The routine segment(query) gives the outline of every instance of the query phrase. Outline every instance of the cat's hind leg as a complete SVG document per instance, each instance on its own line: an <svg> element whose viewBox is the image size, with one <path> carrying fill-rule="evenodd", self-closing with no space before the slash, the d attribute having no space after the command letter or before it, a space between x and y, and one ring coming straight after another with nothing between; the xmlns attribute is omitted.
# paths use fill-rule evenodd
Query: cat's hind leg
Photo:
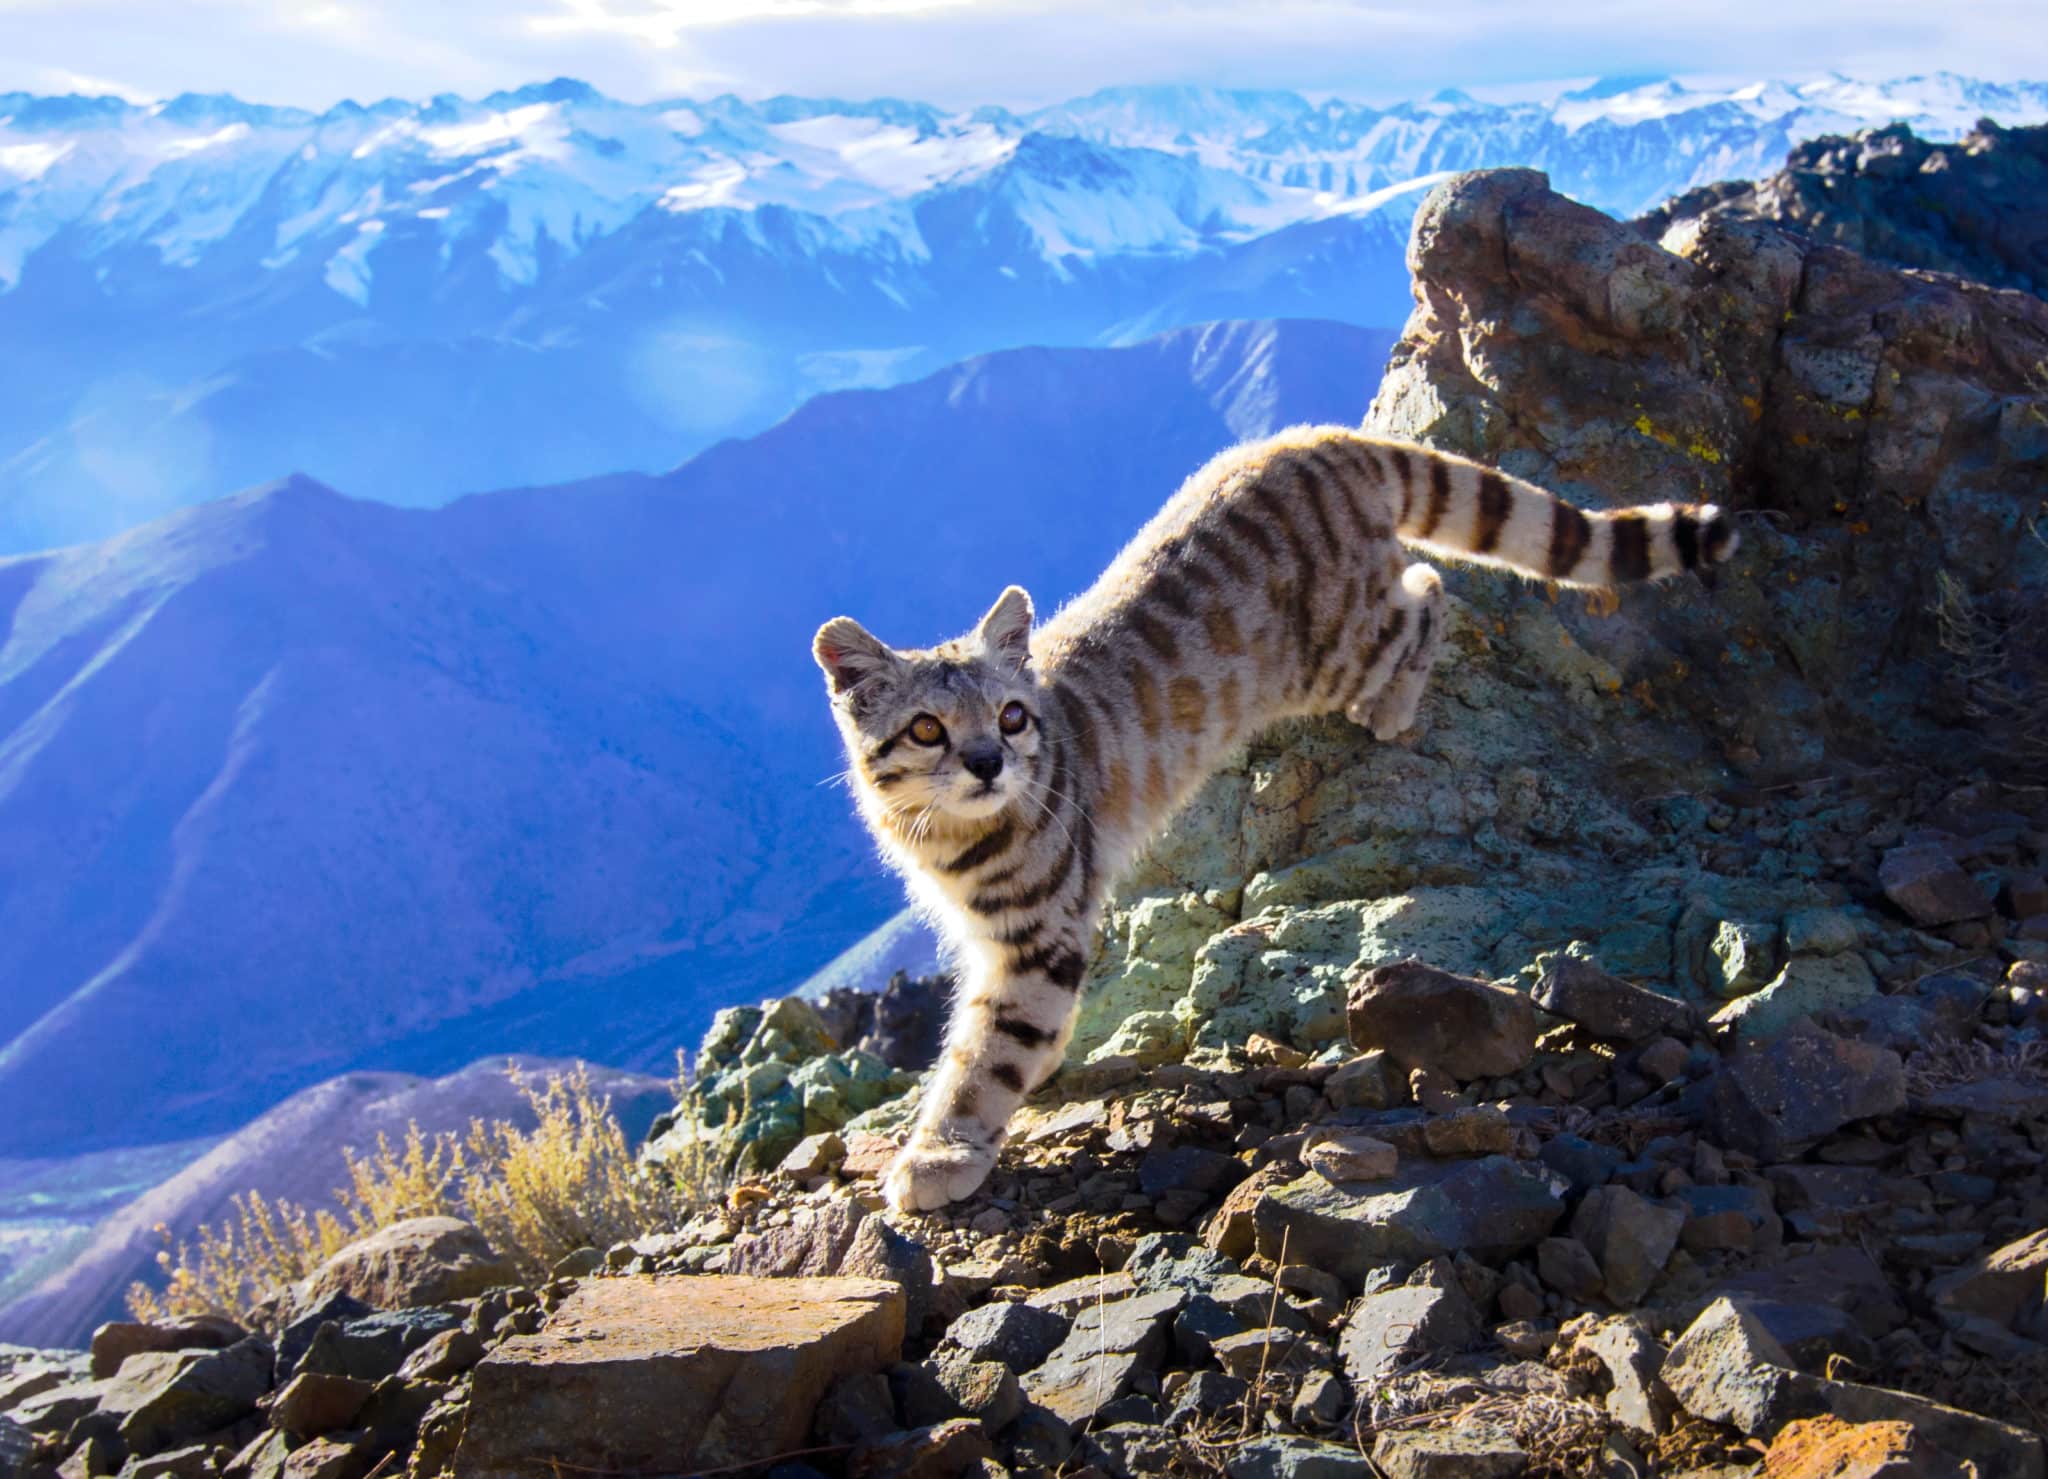
<svg viewBox="0 0 2048 1479"><path fill-rule="evenodd" d="M1413 725L1432 668L1444 640L1447 599L1439 573L1427 563L1408 564L1389 595L1376 646L1380 648L1355 696L1345 706L1346 715L1383 741L1395 738Z"/></svg>

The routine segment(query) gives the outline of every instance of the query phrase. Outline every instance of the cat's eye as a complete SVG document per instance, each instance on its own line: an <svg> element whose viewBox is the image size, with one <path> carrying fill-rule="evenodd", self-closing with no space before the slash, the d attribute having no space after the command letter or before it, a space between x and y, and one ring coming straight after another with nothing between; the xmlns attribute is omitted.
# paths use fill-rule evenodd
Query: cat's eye
<svg viewBox="0 0 2048 1479"><path fill-rule="evenodd" d="M945 730L941 722L929 714L920 714L911 721L908 731L912 739L920 745L937 746L945 740Z"/></svg>
<svg viewBox="0 0 2048 1479"><path fill-rule="evenodd" d="M999 726L1004 734L1014 735L1024 731L1029 721L1028 713L1022 704L1012 700L1004 706L999 714Z"/></svg>

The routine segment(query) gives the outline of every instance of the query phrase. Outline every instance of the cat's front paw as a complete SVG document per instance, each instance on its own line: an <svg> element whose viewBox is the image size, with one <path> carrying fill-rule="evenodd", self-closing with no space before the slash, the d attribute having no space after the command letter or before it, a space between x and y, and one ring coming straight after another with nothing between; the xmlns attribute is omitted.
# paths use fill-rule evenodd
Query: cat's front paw
<svg viewBox="0 0 2048 1479"><path fill-rule="evenodd" d="M902 1150L888 1172L883 1189L888 1205L897 1212L919 1212L933 1210L968 1196L982 1184L993 1164L994 1152L964 1145L914 1140Z"/></svg>

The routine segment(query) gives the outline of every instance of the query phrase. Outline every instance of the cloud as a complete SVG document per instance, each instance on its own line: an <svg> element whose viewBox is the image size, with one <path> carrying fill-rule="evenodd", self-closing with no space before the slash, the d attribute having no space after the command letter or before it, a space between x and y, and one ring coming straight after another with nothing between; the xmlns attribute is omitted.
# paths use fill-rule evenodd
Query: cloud
<svg viewBox="0 0 2048 1479"><path fill-rule="evenodd" d="M1946 69L1995 78L2048 77L2048 28L2038 24L2038 0L1980 0L1967 7L1934 7L1921 0L1827 0L1790 7L1779 0L1596 0L1532 7L1523 0L1434 0L1433 4L1332 0L1118 0L760 0L314 0L286 6L263 0L0 0L9 45L0 60L0 86L49 90L71 77L98 90L150 93L221 90L258 100L323 106L341 98L482 91L567 74L631 100L715 90L925 98L944 105L1048 102L1116 83L1183 82L1228 86L1287 86L1372 100L1412 96L1443 86L1518 88L1559 79L1642 72L1799 78L1833 70L1874 77Z"/></svg>

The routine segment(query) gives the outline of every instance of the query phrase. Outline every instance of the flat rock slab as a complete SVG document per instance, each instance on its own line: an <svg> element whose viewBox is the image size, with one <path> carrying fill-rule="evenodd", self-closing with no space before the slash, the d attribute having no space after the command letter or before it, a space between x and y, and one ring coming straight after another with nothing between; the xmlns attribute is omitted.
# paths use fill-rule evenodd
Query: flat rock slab
<svg viewBox="0 0 2048 1479"><path fill-rule="evenodd" d="M1572 1020L1601 1038L1631 1043L1691 1030L1696 1013L1688 1003L1647 990L1608 974L1588 961L1572 956L1556 955L1531 994L1535 1004L1546 1012Z"/></svg>
<svg viewBox="0 0 2048 1479"><path fill-rule="evenodd" d="M1461 1081L1517 1073L1533 1055L1536 1032L1535 1010L1529 999L1517 991L1444 972L1412 959L1372 968L1348 983L1347 1013L1352 1043L1363 1051L1382 1049L1407 1067L1437 1068Z"/></svg>
<svg viewBox="0 0 2048 1479"><path fill-rule="evenodd" d="M1567 1179L1538 1165L1497 1155L1449 1162L1409 1161L1384 1181L1334 1184L1313 1173L1264 1193L1254 1209L1258 1253L1273 1261L1312 1265L1340 1277L1356 1290L1372 1268L1395 1262L1414 1263L1467 1250L1480 1259L1513 1257L1545 1238L1564 1214Z"/></svg>
<svg viewBox="0 0 2048 1479"><path fill-rule="evenodd" d="M1850 1122L1905 1108L1906 1095L1902 1060L1893 1051L1807 1027L1763 1047L1746 1049L1726 1062L1714 1080L1709 1123L1719 1143L1743 1149L1767 1160L1789 1159Z"/></svg>
<svg viewBox="0 0 2048 1479"><path fill-rule="evenodd" d="M553 1479L556 1469L672 1473L758 1462L803 1446L819 1399L840 1376L880 1369L900 1360L907 1302L900 1286L866 1278L639 1277L584 1281L540 1331L503 1342L473 1372L470 1418L456 1460L457 1475Z"/></svg>
<svg viewBox="0 0 2048 1479"><path fill-rule="evenodd" d="M1030 1399L1076 1427L1128 1390L1139 1374L1158 1369L1169 1346L1169 1325L1188 1297L1180 1290L1135 1294L1121 1301L1081 1311L1064 1341L1041 1366L1024 1376L1023 1387Z"/></svg>
<svg viewBox="0 0 2048 1479"><path fill-rule="evenodd" d="M1379 1435L1373 1450L1373 1462L1388 1479L1519 1479L1528 1464L1528 1456L1507 1432L1482 1424L1465 1423L1440 1427L1392 1430Z"/></svg>

